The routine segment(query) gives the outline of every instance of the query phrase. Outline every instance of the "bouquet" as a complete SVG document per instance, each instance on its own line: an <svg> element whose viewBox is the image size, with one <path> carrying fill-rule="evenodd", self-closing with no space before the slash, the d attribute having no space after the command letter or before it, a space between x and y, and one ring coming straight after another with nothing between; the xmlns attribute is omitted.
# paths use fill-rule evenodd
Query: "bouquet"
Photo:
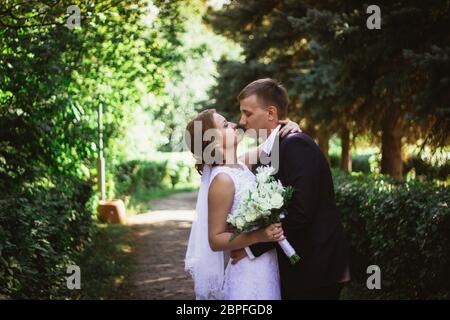
<svg viewBox="0 0 450 320"><path fill-rule="evenodd" d="M248 195L244 196L234 215L228 214L227 222L234 226L236 230L230 238L231 241L240 234L263 228L275 223L279 223L287 214L286 210L287 204L292 197L294 190L292 187L283 187L280 181L275 179L272 175L274 168L267 166L262 166L257 169L256 180L256 186L248 191ZM286 239L277 242L289 258L291 264L295 264L301 259Z"/></svg>

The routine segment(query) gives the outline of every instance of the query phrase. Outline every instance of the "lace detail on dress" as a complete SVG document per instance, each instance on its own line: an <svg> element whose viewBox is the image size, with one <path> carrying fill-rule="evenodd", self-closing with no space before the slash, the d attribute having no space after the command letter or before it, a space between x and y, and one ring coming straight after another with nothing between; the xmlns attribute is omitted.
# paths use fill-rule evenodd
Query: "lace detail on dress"
<svg viewBox="0 0 450 320"><path fill-rule="evenodd" d="M236 168L224 166L219 166L213 167L211 175L211 182L217 174L221 173L225 173L230 176L234 183L235 189L235 193L231 210L231 214L234 214L238 207L241 200L242 196L247 194L248 190L256 183L255 175L242 163L238 163L241 165L241 168Z"/></svg>
<svg viewBox="0 0 450 320"><path fill-rule="evenodd" d="M280 288L280 282L277 255L275 248L252 260L248 258L244 258L234 265L229 262L225 271L225 275L223 289L223 299L228 300L277 300L281 299ZM231 216L235 213L243 196L246 196L250 188L256 184L256 176L241 162L241 168L234 168L223 166L218 166L213 168L211 174L211 182L218 173L225 173L229 175L233 181L235 186L235 193L231 210Z"/></svg>
<svg viewBox="0 0 450 320"><path fill-rule="evenodd" d="M276 249L273 249L252 260L245 258L233 265L229 262L225 271L223 294L223 299L228 300L281 300L280 285L280 281L277 256Z"/></svg>

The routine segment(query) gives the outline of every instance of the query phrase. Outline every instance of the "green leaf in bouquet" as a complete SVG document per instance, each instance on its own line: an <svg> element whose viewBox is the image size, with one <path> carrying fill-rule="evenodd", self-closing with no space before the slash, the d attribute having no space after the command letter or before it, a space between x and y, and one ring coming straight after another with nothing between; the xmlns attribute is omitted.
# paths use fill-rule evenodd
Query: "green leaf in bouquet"
<svg viewBox="0 0 450 320"><path fill-rule="evenodd" d="M242 232L241 230L236 230L231 236L229 240L229 242L233 241L235 238L239 236Z"/></svg>
<svg viewBox="0 0 450 320"><path fill-rule="evenodd" d="M292 255L294 256L289 257L289 260L292 265L296 264L297 263L301 260L300 256L299 256L296 254Z"/></svg>
<svg viewBox="0 0 450 320"><path fill-rule="evenodd" d="M293 194L295 191L295 189L291 186L287 186L289 187L286 187L283 197L284 197L285 203L289 202L292 198Z"/></svg>
<svg viewBox="0 0 450 320"><path fill-rule="evenodd" d="M273 210L271 215L267 218L266 225L267 226L272 225L270 224L280 223L281 221L279 215L279 209L275 210Z"/></svg>

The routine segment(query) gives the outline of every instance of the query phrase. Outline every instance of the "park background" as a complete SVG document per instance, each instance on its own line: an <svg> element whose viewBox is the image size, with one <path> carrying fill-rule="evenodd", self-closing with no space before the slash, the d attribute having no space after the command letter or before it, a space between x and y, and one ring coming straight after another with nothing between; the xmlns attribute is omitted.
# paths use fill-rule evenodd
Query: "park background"
<svg viewBox="0 0 450 320"><path fill-rule="evenodd" d="M304 0L227 1L179 0L29 1L3 0L0 5L0 299L114 299L125 298L172 299L192 297L192 281L181 271L190 223L179 217L161 225L148 223L153 217L192 208L199 179L191 156L179 146L186 121L205 108L214 108L236 122L239 116L236 96L246 84L258 78L273 77L286 86L291 100L289 118L315 139L332 165L336 197L352 252L352 283L343 291L345 299L450 299L450 194L449 190L450 66L450 6L448 1L360 1ZM124 200L129 218L147 223L131 225L102 224L95 215L99 199L97 161L99 151L98 108L103 108L103 149L106 160L106 197ZM82 271L82 289L67 290L66 271L69 265L79 265ZM382 290L367 290L368 265L379 265L382 277ZM368 30L366 8L373 3L381 9L381 29ZM81 13L80 26L71 28L68 6L77 5ZM136 269L148 295L136 294ZM188 208L178 207L177 200L192 204ZM156 263L164 268L152 275ZM154 204L164 201L163 212ZM170 261L164 260L172 251L176 253ZM178 290L183 282L188 292ZM152 260L158 252L162 261Z"/></svg>

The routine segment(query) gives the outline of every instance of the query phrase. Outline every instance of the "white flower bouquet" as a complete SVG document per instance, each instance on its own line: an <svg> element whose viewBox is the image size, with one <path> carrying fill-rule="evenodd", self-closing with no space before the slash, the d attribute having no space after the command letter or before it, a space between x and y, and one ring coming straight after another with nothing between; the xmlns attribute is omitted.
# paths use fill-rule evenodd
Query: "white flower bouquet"
<svg viewBox="0 0 450 320"><path fill-rule="evenodd" d="M236 230L230 238L231 241L240 234L263 228L275 223L278 223L285 217L287 204L292 197L294 190L292 187L283 187L280 181L275 179L272 175L274 168L267 166L262 166L257 169L256 180L256 186L248 191L248 196L244 197L241 202L234 215L228 214L227 222L234 226ZM278 242L285 253L289 258L292 265L301 260L286 238Z"/></svg>

